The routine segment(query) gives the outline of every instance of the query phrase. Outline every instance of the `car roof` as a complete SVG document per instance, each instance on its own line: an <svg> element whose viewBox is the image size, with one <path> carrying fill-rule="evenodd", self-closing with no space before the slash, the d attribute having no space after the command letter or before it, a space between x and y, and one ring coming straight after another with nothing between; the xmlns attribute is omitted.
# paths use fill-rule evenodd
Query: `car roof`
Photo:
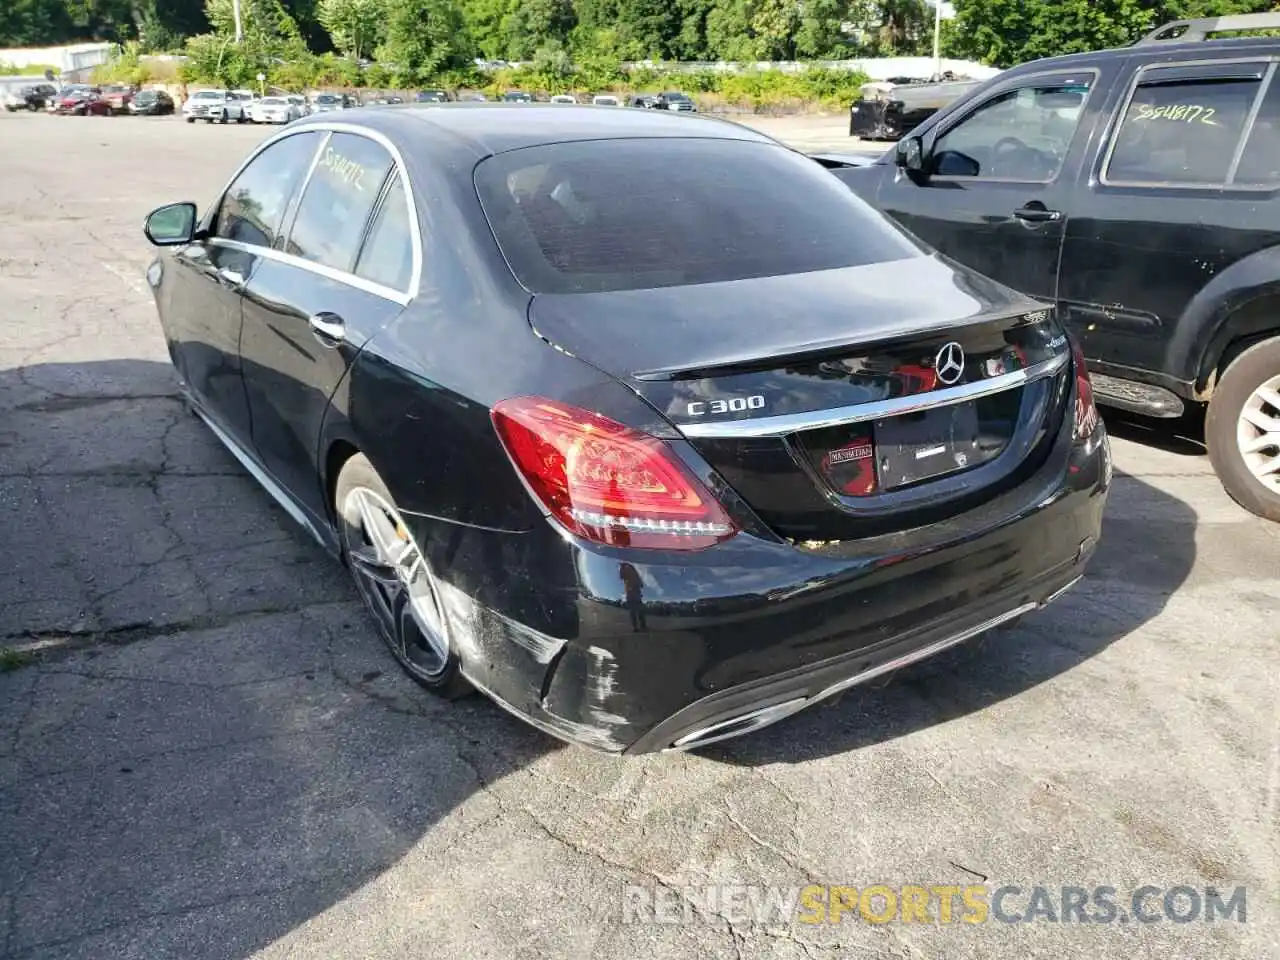
<svg viewBox="0 0 1280 960"><path fill-rule="evenodd" d="M456 150L483 156L529 147L572 141L659 138L694 138L776 143L772 138L744 126L712 117L644 111L598 111L587 105L513 105L501 101L394 105L394 109L351 112L342 118L345 125L366 126L389 137L404 150L438 152L446 147L440 134L448 134ZM319 116L298 121L299 126L327 123Z"/></svg>

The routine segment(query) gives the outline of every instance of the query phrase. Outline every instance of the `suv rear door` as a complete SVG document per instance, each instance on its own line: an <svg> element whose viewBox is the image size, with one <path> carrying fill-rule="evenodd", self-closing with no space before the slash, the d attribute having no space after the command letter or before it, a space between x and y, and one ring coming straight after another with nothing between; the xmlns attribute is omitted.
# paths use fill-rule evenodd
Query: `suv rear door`
<svg viewBox="0 0 1280 960"><path fill-rule="evenodd" d="M1166 58L1142 64L1115 96L1107 137L1073 198L1060 269L1059 295L1065 320L1079 336L1092 368L1104 374L1155 383L1180 393L1196 376L1196 366L1206 344L1191 341L1204 332L1179 322L1191 302L1221 272L1252 253L1280 242L1274 204L1265 202L1280 188L1280 84L1274 83L1275 63L1265 55L1170 64Z"/></svg>
<svg viewBox="0 0 1280 960"><path fill-rule="evenodd" d="M997 280L1036 297L1052 300L1056 295L1058 259L1067 218L1067 204L1090 131L1098 116L1096 105L1118 72L1113 65L1089 69L1060 69L1019 75L989 88L984 94L934 122L922 136L927 155L928 174L913 176L898 167L880 182L876 204L939 251Z"/></svg>

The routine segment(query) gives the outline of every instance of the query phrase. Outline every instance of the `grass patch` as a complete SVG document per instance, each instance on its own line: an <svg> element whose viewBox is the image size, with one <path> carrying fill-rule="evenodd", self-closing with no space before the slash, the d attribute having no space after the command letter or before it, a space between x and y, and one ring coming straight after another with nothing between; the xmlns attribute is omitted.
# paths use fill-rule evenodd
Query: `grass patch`
<svg viewBox="0 0 1280 960"><path fill-rule="evenodd" d="M12 648L1 648L0 653L0 673L12 672L35 663L35 656L28 651Z"/></svg>

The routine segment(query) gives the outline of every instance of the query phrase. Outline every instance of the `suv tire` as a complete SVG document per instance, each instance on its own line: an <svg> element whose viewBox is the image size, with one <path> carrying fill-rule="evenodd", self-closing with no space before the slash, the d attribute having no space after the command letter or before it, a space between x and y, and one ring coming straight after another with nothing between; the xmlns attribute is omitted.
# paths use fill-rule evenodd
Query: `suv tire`
<svg viewBox="0 0 1280 960"><path fill-rule="evenodd" d="M1244 508L1263 518L1280 522L1280 472L1272 473L1271 483L1264 483L1251 470L1241 443L1257 436L1259 431L1250 427L1249 421L1243 419L1247 406L1255 410L1261 402L1261 417L1274 417L1276 425L1280 425L1280 405L1260 399L1256 394L1264 388L1280 392L1280 338L1272 338L1248 348L1233 360L1222 377L1209 405L1205 431L1209 457L1216 473L1230 496ZM1258 452L1263 456L1280 456L1280 446L1273 445ZM1276 444L1280 444L1280 434L1273 434Z"/></svg>

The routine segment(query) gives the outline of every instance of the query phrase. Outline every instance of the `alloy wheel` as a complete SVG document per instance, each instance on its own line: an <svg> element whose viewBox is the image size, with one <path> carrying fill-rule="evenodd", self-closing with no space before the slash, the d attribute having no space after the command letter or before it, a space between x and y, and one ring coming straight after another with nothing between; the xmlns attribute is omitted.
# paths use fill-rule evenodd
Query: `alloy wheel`
<svg viewBox="0 0 1280 960"><path fill-rule="evenodd" d="M1252 475L1268 489L1280 494L1280 374L1269 379L1255 389L1242 407L1237 424L1237 444L1242 459Z"/></svg>
<svg viewBox="0 0 1280 960"><path fill-rule="evenodd" d="M448 667L450 648L442 604L427 558L417 546L395 508L382 495L366 487L358 486L350 489L341 506L343 534L347 555L358 588L393 652L407 670L428 681L438 678Z"/></svg>

